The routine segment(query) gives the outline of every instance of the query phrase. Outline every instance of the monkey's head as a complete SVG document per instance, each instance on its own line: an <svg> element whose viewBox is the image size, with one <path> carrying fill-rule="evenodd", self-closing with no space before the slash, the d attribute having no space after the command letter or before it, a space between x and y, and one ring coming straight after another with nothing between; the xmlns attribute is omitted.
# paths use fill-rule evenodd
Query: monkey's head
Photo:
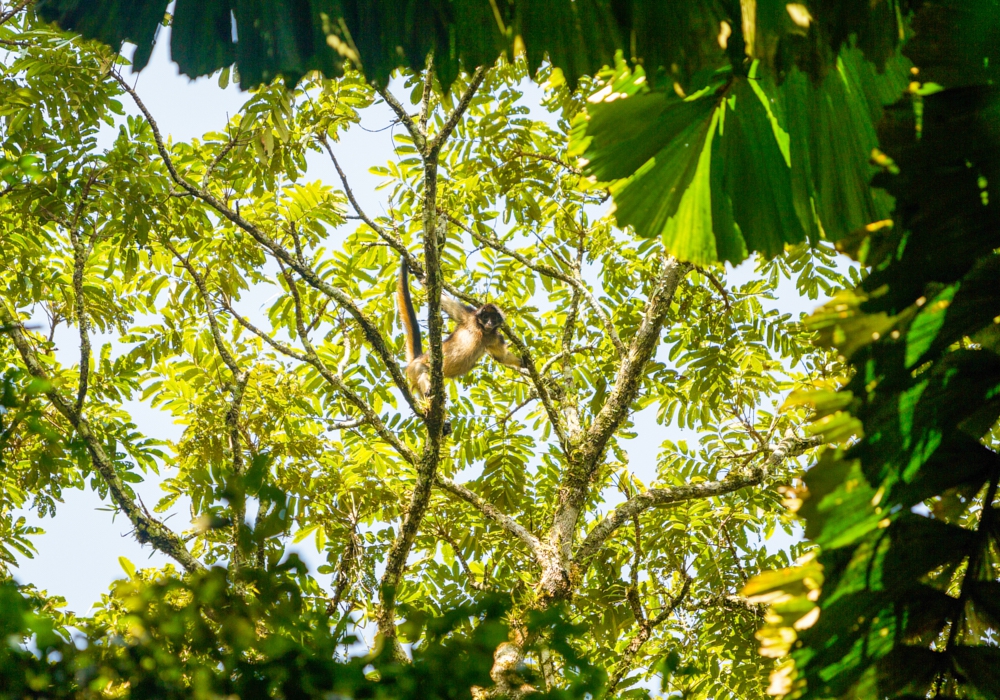
<svg viewBox="0 0 1000 700"><path fill-rule="evenodd" d="M485 332L491 333L496 331L504 322L504 316L497 306L488 303L482 306L476 313L476 322L481 329Z"/></svg>

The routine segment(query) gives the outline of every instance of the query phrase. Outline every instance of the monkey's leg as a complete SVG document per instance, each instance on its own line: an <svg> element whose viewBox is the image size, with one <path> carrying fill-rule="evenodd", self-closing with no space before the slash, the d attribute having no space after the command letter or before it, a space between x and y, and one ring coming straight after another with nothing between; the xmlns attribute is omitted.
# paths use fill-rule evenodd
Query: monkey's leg
<svg viewBox="0 0 1000 700"><path fill-rule="evenodd" d="M407 365L406 372L408 383L416 401L418 407L421 411L426 412L429 401L427 397L429 393L430 387L429 369L422 355L412 361Z"/></svg>
<svg viewBox="0 0 1000 700"><path fill-rule="evenodd" d="M427 366L422 366L420 374L418 375L417 384L417 392L425 404L429 404L429 398L431 390L431 382L429 372Z"/></svg>
<svg viewBox="0 0 1000 700"><path fill-rule="evenodd" d="M407 375L411 386L421 410L425 412L429 410L429 397L431 389L431 383L428 364L419 357L409 364L407 368ZM443 436L447 437L452 431L451 422L446 420L443 429Z"/></svg>

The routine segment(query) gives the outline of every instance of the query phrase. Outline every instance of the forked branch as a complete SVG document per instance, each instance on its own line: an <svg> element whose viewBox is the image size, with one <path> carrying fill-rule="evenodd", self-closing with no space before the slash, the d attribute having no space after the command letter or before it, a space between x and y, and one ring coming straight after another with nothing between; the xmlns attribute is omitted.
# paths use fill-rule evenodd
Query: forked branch
<svg viewBox="0 0 1000 700"><path fill-rule="evenodd" d="M415 464L418 458L385 424L371 406L356 392L347 385L339 374L333 372L317 355L300 351L270 336L236 311L226 299L220 299L219 303L243 327L258 337L275 350L289 357L310 365L337 391L362 412L364 423L371 425L378 435L393 447L408 463ZM335 425L335 427L354 427L351 421L344 421L342 425Z"/></svg>
<svg viewBox="0 0 1000 700"><path fill-rule="evenodd" d="M592 529L575 553L574 560L582 567L588 566L589 562L613 533L624 524L650 508L668 506L692 500L721 496L747 487L760 485L765 482L774 468L786 460L802 454L820 443L816 438L802 438L790 433L774 446L764 465L755 469L730 472L724 479L679 486L650 489L631 498L614 509Z"/></svg>
<svg viewBox="0 0 1000 700"><path fill-rule="evenodd" d="M466 487L457 483L450 479L438 475L435 479L436 485L472 506L489 520L500 526L504 531L523 542L528 548L539 565L544 565L547 558L547 554L541 541L515 519L505 514Z"/></svg>

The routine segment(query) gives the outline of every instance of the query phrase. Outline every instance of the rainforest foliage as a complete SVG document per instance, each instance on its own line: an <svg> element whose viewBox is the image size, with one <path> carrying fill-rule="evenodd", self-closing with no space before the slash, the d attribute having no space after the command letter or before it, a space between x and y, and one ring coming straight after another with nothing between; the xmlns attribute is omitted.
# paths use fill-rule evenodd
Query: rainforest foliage
<svg viewBox="0 0 1000 700"><path fill-rule="evenodd" d="M57 518L63 490L90 487L131 523L133 535L181 568L134 569L85 617L23 582L0 588L8 646L0 654L8 696L255 697L441 697L612 696L872 698L996 698L1000 518L995 513L1000 392L997 183L1000 8L995 0L836 2L344 2L186 3L95 1L41 0L38 14L119 48L129 39L141 67L161 24L170 24L172 56L189 75L236 73L249 91L243 111L199 140L171 141L123 76L128 62L109 49L43 25L27 1L0 8L1 65L0 322L4 378L0 422L0 557L10 565L35 551L24 508ZM457 383L440 378L441 294L507 309L506 337L523 371L485 362ZM337 155L376 100L396 113L395 159L367 164L382 178L380 212L363 210ZM416 403L401 372L402 340L392 295L400 263L411 268L427 324L433 391L429 404ZM836 296L805 322L773 309L778 282L788 276L807 298ZM163 440L126 410L135 399L152 404L184 427L180 440ZM808 541L779 549L765 544L798 513ZM314 570L284 556L289 544L308 540L326 562ZM755 276L733 283L720 264L758 255ZM525 80L542 86L544 119L524 106ZM159 482L162 500L147 509L131 484ZM332 180L313 175L306 156L328 158ZM862 265L839 268L831 242ZM351 643L364 630L378 631L370 650Z"/></svg>

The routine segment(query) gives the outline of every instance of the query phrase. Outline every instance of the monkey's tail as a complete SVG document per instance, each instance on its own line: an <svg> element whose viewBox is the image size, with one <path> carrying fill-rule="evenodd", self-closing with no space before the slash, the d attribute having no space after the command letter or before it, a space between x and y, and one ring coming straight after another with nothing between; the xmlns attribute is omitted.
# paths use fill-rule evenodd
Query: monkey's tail
<svg viewBox="0 0 1000 700"><path fill-rule="evenodd" d="M401 260L397 289L397 305L406 336L406 359L408 364L415 358L423 354L421 333L416 314L413 306L408 283L408 267L405 260Z"/></svg>

